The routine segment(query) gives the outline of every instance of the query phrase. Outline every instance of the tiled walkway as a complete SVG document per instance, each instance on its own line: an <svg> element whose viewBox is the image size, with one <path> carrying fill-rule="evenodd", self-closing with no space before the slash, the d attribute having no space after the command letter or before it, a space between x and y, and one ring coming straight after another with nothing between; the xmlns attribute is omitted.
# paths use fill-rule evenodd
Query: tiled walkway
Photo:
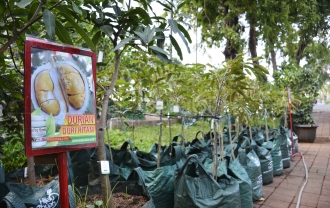
<svg viewBox="0 0 330 208"><path fill-rule="evenodd" d="M330 134L330 105L314 105L313 115L317 117L316 121L319 126L317 130L317 140L313 143L299 143L299 150L304 157L308 171L308 180L301 197L300 204L300 208L330 208L330 162L329 158L330 154L330 144L329 140ZM263 186L263 201L254 202L254 208L294 208L296 207L300 190L305 181L305 170L302 158L298 155L292 159L290 168L284 169L283 175L274 178L271 184Z"/></svg>
<svg viewBox="0 0 330 208"><path fill-rule="evenodd" d="M329 141L330 137L330 105L319 104L315 104L313 110L313 116L315 123L319 126L317 129L316 135L317 137L317 141Z"/></svg>
<svg viewBox="0 0 330 208"><path fill-rule="evenodd" d="M309 171L308 181L303 191L300 203L300 208L309 208L313 207L322 208L330 208L330 167L329 165L330 145L329 141L324 143L299 143L299 150L304 156L306 165ZM300 157L294 157L292 162L290 168L284 169L283 175L274 178L274 182L263 187L264 201L259 201L254 203L254 207L269 208L267 207L280 208L288 207L292 208L296 207L297 202L300 190L304 183L305 175L305 170L303 162Z"/></svg>

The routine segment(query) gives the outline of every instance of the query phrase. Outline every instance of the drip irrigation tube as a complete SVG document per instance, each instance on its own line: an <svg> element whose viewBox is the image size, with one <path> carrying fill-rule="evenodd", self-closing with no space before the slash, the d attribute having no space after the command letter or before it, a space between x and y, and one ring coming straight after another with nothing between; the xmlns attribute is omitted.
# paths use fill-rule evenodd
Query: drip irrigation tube
<svg viewBox="0 0 330 208"><path fill-rule="evenodd" d="M299 151L297 152L301 155L305 169L305 176L306 174L305 179L305 181L303 185L300 190L300 193L299 194L297 203L296 208L299 208L300 204L301 196L304 189L307 183L308 179L308 171L304 158L304 157Z"/></svg>

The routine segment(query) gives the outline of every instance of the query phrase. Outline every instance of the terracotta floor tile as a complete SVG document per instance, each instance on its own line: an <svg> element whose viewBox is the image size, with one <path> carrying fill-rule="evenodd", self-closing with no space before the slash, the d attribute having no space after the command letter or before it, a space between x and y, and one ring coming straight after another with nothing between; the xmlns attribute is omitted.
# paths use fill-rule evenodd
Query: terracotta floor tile
<svg viewBox="0 0 330 208"><path fill-rule="evenodd" d="M317 207L318 208L329 208L330 206L330 202L319 201Z"/></svg>
<svg viewBox="0 0 330 208"><path fill-rule="evenodd" d="M306 192L307 193L320 194L321 192L321 187L313 187L305 186L304 191L303 189L304 194Z"/></svg>
<svg viewBox="0 0 330 208"><path fill-rule="evenodd" d="M271 199L269 199L265 201L262 207L265 205L271 207L278 208L282 208L289 207L290 203L288 202L283 201L279 200Z"/></svg>
<svg viewBox="0 0 330 208"><path fill-rule="evenodd" d="M281 188L294 190L298 190L300 188L300 184L292 184L285 182L283 182L277 187Z"/></svg>
<svg viewBox="0 0 330 208"><path fill-rule="evenodd" d="M321 195L320 194L319 201L322 201L330 203L330 197L329 196Z"/></svg>
<svg viewBox="0 0 330 208"><path fill-rule="evenodd" d="M321 195L328 196L330 197L330 189L328 189L322 188L321 191Z"/></svg>
<svg viewBox="0 0 330 208"><path fill-rule="evenodd" d="M291 196L281 194L273 193L271 196L272 199L278 200L286 202L292 203L293 199L293 197Z"/></svg>
<svg viewBox="0 0 330 208"><path fill-rule="evenodd" d="M296 195L297 191L295 190L288 189L284 188L278 188L272 193L280 194L288 196L293 197Z"/></svg>
<svg viewBox="0 0 330 208"><path fill-rule="evenodd" d="M300 204L305 206L316 207L318 203L319 194L318 196L318 194L308 193L304 192L302 195L301 199Z"/></svg>

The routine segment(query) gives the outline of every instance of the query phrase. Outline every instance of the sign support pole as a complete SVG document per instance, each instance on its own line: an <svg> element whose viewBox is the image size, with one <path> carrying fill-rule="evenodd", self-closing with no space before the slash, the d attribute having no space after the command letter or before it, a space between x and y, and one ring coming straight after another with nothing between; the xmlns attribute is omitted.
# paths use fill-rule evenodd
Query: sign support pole
<svg viewBox="0 0 330 208"><path fill-rule="evenodd" d="M292 158L296 156L302 157L300 153L298 151L298 155L296 152L295 154L295 147L293 135L293 123L292 119L291 104L292 106L291 97L291 91L290 87L287 87L288 95L288 108L290 123L290 137L292 144Z"/></svg>
<svg viewBox="0 0 330 208"><path fill-rule="evenodd" d="M60 195L60 207L63 208L69 208L68 191L68 171L67 160L67 156L66 152L61 152L59 153L58 154L59 175L59 179Z"/></svg>

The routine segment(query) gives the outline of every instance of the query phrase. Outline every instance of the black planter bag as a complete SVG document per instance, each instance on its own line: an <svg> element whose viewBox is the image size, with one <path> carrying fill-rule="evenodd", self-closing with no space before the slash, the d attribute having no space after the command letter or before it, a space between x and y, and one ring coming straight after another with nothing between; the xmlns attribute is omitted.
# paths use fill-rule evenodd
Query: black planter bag
<svg viewBox="0 0 330 208"><path fill-rule="evenodd" d="M236 208L241 207L240 203L239 194L239 188L236 180L231 177L227 175L223 175L217 179L219 181L215 181L212 176L207 173L204 167L196 155L191 155L187 160L185 164L180 171L176 172L174 182L174 208L180 208L184 207L195 208L200 208L204 207L211 208L217 208L221 207Z"/></svg>
<svg viewBox="0 0 330 208"><path fill-rule="evenodd" d="M7 187L10 192L4 198L0 205L2 207L21 207L21 204L24 203L25 207L31 207L35 208L40 207L45 207L60 208L59 182L57 177L48 184L42 187L31 187L24 184L9 182L5 183ZM68 186L69 194L69 203L71 208L75 207L74 197L71 186Z"/></svg>

